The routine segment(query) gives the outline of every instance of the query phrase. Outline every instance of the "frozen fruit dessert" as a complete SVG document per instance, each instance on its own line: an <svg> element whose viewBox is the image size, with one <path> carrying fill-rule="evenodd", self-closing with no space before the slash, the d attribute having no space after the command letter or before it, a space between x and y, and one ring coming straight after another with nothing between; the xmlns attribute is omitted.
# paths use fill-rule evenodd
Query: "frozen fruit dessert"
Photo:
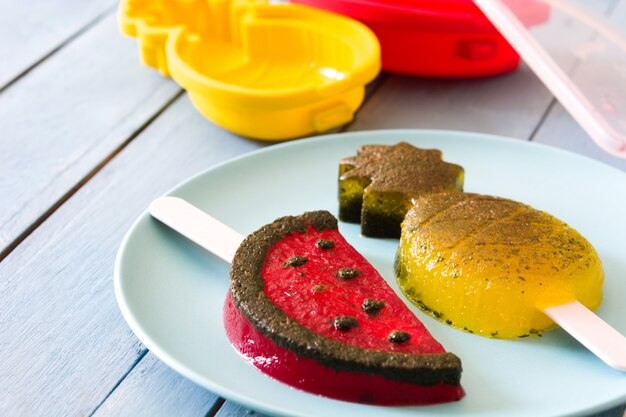
<svg viewBox="0 0 626 417"><path fill-rule="evenodd" d="M400 225L406 213L416 199L429 194L448 191L462 191L464 174L463 167L443 161L441 151L433 149L419 149L407 143L402 142L395 145L370 145L361 147L355 156L345 158L340 162L339 173L339 219L348 222L361 223L362 235L377 237L400 237Z"/></svg>
<svg viewBox="0 0 626 417"><path fill-rule="evenodd" d="M603 268L598 255L591 244L576 230L549 214L512 200L476 194L454 192L437 194L418 200L408 213L402 225L402 233L396 260L396 273L400 288L408 298L434 317L454 327L487 337L518 338L536 335L555 326L551 319L542 312L543 308L576 300L591 309L598 308L602 298Z"/></svg>
<svg viewBox="0 0 626 417"><path fill-rule="evenodd" d="M446 352L370 264L339 233L336 220L329 212L317 211L294 217L283 217L251 234L239 247L232 264L230 292L225 304L225 328L231 343L247 361L267 375L301 390L341 400L374 404L427 404L458 400L464 395L460 384L461 362L454 354Z"/></svg>

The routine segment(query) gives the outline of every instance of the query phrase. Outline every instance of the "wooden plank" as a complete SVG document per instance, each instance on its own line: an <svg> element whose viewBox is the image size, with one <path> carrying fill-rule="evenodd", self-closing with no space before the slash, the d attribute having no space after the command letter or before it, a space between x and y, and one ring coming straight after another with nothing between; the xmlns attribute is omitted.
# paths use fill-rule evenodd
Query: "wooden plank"
<svg viewBox="0 0 626 417"><path fill-rule="evenodd" d="M37 415L89 415L146 352L125 323L116 304L111 277L115 255L124 234L150 201L184 179L216 163L261 147L262 143L236 137L214 126L193 109L187 98L183 97L170 107L150 126L111 161L0 263L0 355L0 416ZM118 397L136 401L139 395L155 396L151 393L137 393L140 385L135 385L134 399L117 392ZM193 398L195 389L180 387Z"/></svg>
<svg viewBox="0 0 626 417"><path fill-rule="evenodd" d="M215 417L267 417L265 414L259 413L252 410L229 401L226 401L215 415ZM624 413L625 409L625 405L623 405L595 414L587 416L590 417L626 417Z"/></svg>
<svg viewBox="0 0 626 417"><path fill-rule="evenodd" d="M187 380L163 364L153 354L148 353L144 359L135 367L100 408L92 416L97 417L127 416L140 417L165 416L174 417L198 417L207 415L211 410L219 407L222 402L217 396Z"/></svg>
<svg viewBox="0 0 626 417"><path fill-rule="evenodd" d="M215 417L269 417L265 414L259 413L231 402L226 402L219 410L215 415Z"/></svg>
<svg viewBox="0 0 626 417"><path fill-rule="evenodd" d="M587 134L561 105L557 103L551 110L533 138L533 142L541 143L569 150L600 161L613 166L626 172L626 159L611 155L597 146Z"/></svg>
<svg viewBox="0 0 626 417"><path fill-rule="evenodd" d="M621 405L623 406L618 406L609 410L596 414L589 417L626 417L626 405Z"/></svg>
<svg viewBox="0 0 626 417"><path fill-rule="evenodd" d="M266 417L265 414L258 413L254 411L231 402L226 402L219 410L215 415L215 417ZM595 414L589 417L624 417L624 405L601 413Z"/></svg>
<svg viewBox="0 0 626 417"><path fill-rule="evenodd" d="M523 65L518 71L498 77L469 80L454 80L432 79L395 75L389 77L374 97L366 103L357 115L356 120L350 128L351 131L398 128L444 129L484 132L515 137L529 137L552 99L551 95L528 68Z"/></svg>
<svg viewBox="0 0 626 417"><path fill-rule="evenodd" d="M112 0L87 0L83 1L63 0L36 0L24 1L0 0L0 57L0 91L4 87L65 43L69 39L82 31L105 13L111 11L116 2Z"/></svg>
<svg viewBox="0 0 626 417"><path fill-rule="evenodd" d="M49 59L0 95L0 255L22 235L98 165L123 145L146 120L156 113L181 90L176 84L140 64L135 41L119 35L115 15L111 15Z"/></svg>

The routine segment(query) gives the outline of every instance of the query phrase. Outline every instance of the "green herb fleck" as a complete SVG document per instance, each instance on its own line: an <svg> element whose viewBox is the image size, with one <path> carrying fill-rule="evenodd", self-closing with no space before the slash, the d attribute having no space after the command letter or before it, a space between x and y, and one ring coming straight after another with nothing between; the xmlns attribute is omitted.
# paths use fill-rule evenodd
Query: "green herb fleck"
<svg viewBox="0 0 626 417"><path fill-rule="evenodd" d="M318 284L313 287L313 291L317 293L327 290L330 287L326 285L322 285Z"/></svg>

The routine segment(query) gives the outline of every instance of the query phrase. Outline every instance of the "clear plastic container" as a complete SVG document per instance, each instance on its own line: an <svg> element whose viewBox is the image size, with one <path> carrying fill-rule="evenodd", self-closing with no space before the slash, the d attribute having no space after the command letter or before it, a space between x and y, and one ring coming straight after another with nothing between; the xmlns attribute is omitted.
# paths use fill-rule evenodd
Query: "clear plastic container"
<svg viewBox="0 0 626 417"><path fill-rule="evenodd" d="M601 12L611 10L612 2L598 0L585 2L570 0L535 0L552 9L550 21L540 28L529 28L523 19L525 4L519 0L476 0L476 2L564 107L599 146L606 151L619 157L626 158L626 34L623 20L620 27L603 16Z"/></svg>

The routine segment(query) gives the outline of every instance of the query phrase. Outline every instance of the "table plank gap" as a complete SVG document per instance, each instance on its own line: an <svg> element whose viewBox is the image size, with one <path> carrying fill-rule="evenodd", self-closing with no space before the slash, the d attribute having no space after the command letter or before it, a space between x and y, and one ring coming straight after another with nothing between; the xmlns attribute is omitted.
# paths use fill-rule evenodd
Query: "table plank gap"
<svg viewBox="0 0 626 417"><path fill-rule="evenodd" d="M7 80L3 85L0 85L0 94L12 86L18 81L30 73L35 68L51 57L85 33L93 26L103 20L117 9L117 5L113 5L98 15L59 44L49 51L44 55L16 74L12 78Z"/></svg>
<svg viewBox="0 0 626 417"><path fill-rule="evenodd" d="M218 413L214 417L269 417L268 415L260 413L251 409L242 406L233 402L227 401L220 409Z"/></svg>
<svg viewBox="0 0 626 417"><path fill-rule="evenodd" d="M623 406L618 406L609 410L598 413L589 417L626 417L626 405L621 405Z"/></svg>
<svg viewBox="0 0 626 417"><path fill-rule="evenodd" d="M126 378L135 368L143 359L149 351L147 348L143 348L133 363L129 367L126 373L123 374L118 380L104 397L101 402L94 407L93 411L88 414L88 417L92 417L116 390L122 383Z"/></svg>
<svg viewBox="0 0 626 417"><path fill-rule="evenodd" d="M21 234L17 236L15 240L9 243L5 248L0 251L0 262L9 255L12 251L44 222L62 205L68 200L82 187L88 182L105 166L126 147L143 131L151 124L170 106L184 94L184 90L181 90L160 108L141 125L125 140L99 163L64 194L55 202L39 217Z"/></svg>
<svg viewBox="0 0 626 417"><path fill-rule="evenodd" d="M119 385L116 389L94 413L93 417L129 416L140 417L166 416L171 417L193 417L204 416L207 409L212 410L221 406L224 401L216 395L208 391L179 375L156 358L155 354L148 352Z"/></svg>
<svg viewBox="0 0 626 417"><path fill-rule="evenodd" d="M220 397L212 406L207 412L204 417L215 417L216 415L223 406L225 404L226 400Z"/></svg>
<svg viewBox="0 0 626 417"><path fill-rule="evenodd" d="M558 102L554 96L544 111L536 125L528 137L528 141L532 141L551 112L554 107Z"/></svg>
<svg viewBox="0 0 626 417"><path fill-rule="evenodd" d="M3 12L0 17L0 54L4 59L0 63L0 92L24 76L34 68L61 49L70 42L81 36L89 27L94 25L117 7L117 2L110 0L88 0L77 3L70 0L44 0L24 2L16 2L8 0L0 0L0 8Z"/></svg>

